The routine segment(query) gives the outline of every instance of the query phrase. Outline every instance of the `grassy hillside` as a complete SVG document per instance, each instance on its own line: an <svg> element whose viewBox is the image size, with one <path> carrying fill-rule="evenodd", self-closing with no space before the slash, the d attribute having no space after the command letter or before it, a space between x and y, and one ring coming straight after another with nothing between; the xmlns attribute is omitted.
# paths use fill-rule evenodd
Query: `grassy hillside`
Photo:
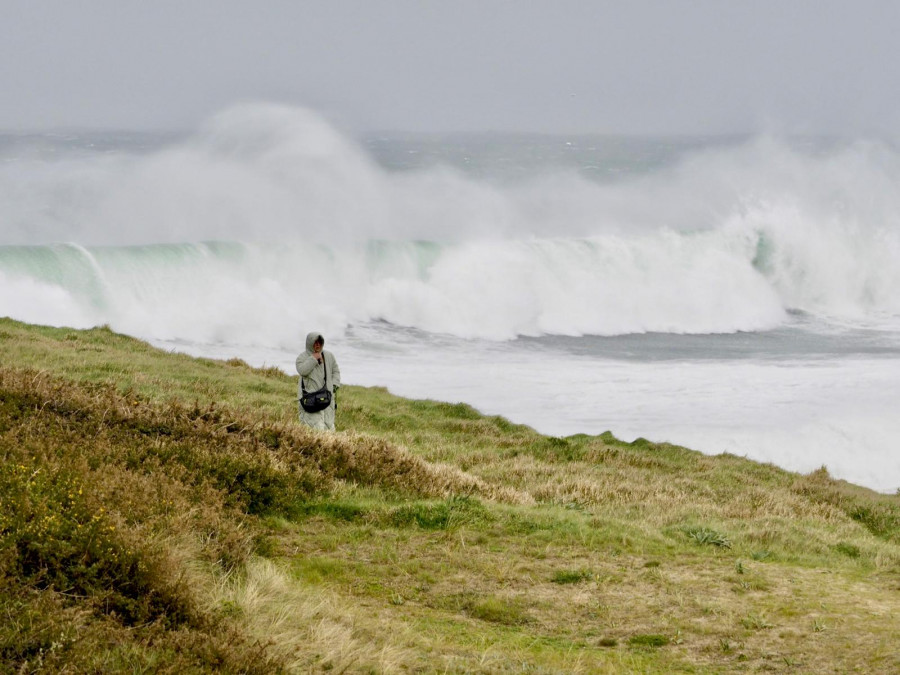
<svg viewBox="0 0 900 675"><path fill-rule="evenodd" d="M451 673L900 672L900 499L831 479L824 470L803 476L733 456L711 457L666 444L620 442L611 436L551 438L466 406L400 399L376 388L343 387L340 394L337 435L316 434L295 423L296 379L275 371L166 353L106 329L83 331L38 327L0 320L0 672L447 672Z"/></svg>

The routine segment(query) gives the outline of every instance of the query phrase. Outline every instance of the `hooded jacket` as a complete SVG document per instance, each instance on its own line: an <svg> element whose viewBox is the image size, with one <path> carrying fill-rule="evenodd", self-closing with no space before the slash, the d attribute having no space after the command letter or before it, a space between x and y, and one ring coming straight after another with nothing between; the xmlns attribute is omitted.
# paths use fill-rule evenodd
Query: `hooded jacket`
<svg viewBox="0 0 900 675"><path fill-rule="evenodd" d="M322 388L323 384L327 384L328 390L333 393L341 384L339 367L333 353L324 350L325 339L320 332L310 332L306 338L306 351L300 354L296 360L296 369L300 376L300 381L298 385L298 400L302 395L303 388L308 392L316 391ZM317 340L321 340L323 345L323 364L318 362L313 356L314 344ZM332 409L335 404L332 400Z"/></svg>

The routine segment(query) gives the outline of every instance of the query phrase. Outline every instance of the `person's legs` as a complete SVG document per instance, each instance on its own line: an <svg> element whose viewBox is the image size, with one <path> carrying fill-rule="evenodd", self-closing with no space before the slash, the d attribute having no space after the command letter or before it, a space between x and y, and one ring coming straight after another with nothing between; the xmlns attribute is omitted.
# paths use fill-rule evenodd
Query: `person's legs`
<svg viewBox="0 0 900 675"><path fill-rule="evenodd" d="M325 430L327 429L325 416L323 411L315 413L309 413L302 409L302 406L299 411L300 422L314 429L321 430ZM332 418L332 430L333 428L333 416Z"/></svg>
<svg viewBox="0 0 900 675"><path fill-rule="evenodd" d="M331 405L322 412L324 423L324 428L331 431L335 431L335 407L333 399Z"/></svg>

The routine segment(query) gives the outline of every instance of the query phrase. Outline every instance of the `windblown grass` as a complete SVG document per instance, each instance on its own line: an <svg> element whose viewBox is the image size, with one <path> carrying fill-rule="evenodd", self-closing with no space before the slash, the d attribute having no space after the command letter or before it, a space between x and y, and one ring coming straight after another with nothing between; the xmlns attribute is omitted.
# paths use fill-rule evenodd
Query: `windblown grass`
<svg viewBox="0 0 900 675"><path fill-rule="evenodd" d="M610 435L549 438L498 417L484 417L466 405L399 399L380 389L342 388L337 435L314 434L295 423L295 380L277 371L164 353L103 328L89 331L35 327L0 319L0 627L0 672L578 672L900 672L900 499L831 479L825 469L803 476L729 455L711 457L666 444L620 442Z"/></svg>

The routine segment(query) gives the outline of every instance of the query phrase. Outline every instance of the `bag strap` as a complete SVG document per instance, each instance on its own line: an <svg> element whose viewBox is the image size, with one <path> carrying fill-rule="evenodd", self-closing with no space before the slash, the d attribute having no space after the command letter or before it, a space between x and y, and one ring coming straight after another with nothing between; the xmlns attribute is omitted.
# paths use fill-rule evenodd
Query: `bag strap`
<svg viewBox="0 0 900 675"><path fill-rule="evenodd" d="M325 353L323 349L322 354L322 362L323 368L325 372L325 376L324 380L323 387L327 388L327 367L325 357L324 355ZM307 392L303 383L303 376L301 376L301 390L303 394L306 394Z"/></svg>

